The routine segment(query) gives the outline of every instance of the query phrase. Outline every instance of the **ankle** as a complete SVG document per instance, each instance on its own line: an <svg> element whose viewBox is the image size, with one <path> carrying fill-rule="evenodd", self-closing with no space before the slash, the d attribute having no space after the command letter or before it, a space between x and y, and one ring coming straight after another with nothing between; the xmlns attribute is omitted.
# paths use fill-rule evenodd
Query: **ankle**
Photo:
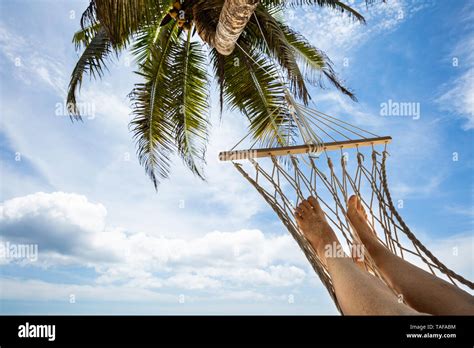
<svg viewBox="0 0 474 348"><path fill-rule="evenodd" d="M363 243L366 250L373 260L378 264L386 260L392 253L381 243L377 240L376 239L367 243Z"/></svg>
<svg viewBox="0 0 474 348"><path fill-rule="evenodd" d="M312 246L316 253L321 259L325 259L327 254L332 252L332 251L338 244L340 248L339 242L336 237L330 226L325 222L321 230L316 233L306 235L306 237Z"/></svg>

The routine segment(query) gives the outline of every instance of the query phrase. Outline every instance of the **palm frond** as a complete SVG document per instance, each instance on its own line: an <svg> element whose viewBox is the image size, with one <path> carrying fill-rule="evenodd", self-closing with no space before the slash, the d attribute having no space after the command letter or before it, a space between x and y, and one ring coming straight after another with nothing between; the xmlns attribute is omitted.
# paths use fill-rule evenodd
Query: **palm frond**
<svg viewBox="0 0 474 348"><path fill-rule="evenodd" d="M139 160L157 188L159 181L169 176L172 154L177 153L188 167L200 178L204 178L202 170L208 138L209 85L207 72L206 55L200 44L192 39L192 30L183 31L173 19L160 27L174 0L91 0L81 19L81 30L74 35L73 40L77 50L84 49L72 74L67 99L71 117L80 118L76 100L76 94L81 85L84 74L89 74L93 78L102 77L110 54L119 52L133 42L131 52L136 59L143 82L137 83L130 94L134 117L130 124L130 128L136 141ZM210 55L219 88L221 109L225 105L240 111L249 119L252 137L265 146L288 145L295 141L295 126L287 102L287 83L294 96L306 103L309 98L306 82L322 85L322 81L327 79L341 91L355 100L353 93L343 86L336 74L328 57L310 44L304 37L287 26L278 17L287 6L317 5L340 11L364 23L364 18L355 10L341 1L331 0L262 0L239 40L236 50L230 56L223 56L211 48ZM224 0L185 0L186 14L192 19L201 39L209 43L215 32Z"/></svg>
<svg viewBox="0 0 474 348"><path fill-rule="evenodd" d="M253 45L257 45L259 50L263 52L267 52L267 44L269 50L268 54L273 57L283 70L289 82L290 89L294 95L305 103L307 103L310 97L302 74L299 67L295 56L294 49L288 41L277 20L262 6L258 6L255 12L255 16L252 16L243 35L243 39Z"/></svg>
<svg viewBox="0 0 474 348"><path fill-rule="evenodd" d="M272 146L277 144L286 145L293 141L293 125L291 116L289 112L285 97L285 87L278 75L276 66L267 60L263 52L255 48L251 49L241 38L236 50L230 56L222 56L215 49L211 49L211 58L215 72L219 72L218 81L225 104L232 109L237 109L247 116L250 122L250 130L254 139L259 140L262 145Z"/></svg>
<svg viewBox="0 0 474 348"><path fill-rule="evenodd" d="M184 37L179 37L177 44L171 47L170 52L171 71L167 94L166 105L169 117L175 126L176 142L178 152L190 170L203 180L202 166L205 162L205 153L208 137L209 122L208 117L209 106L208 102L209 82L207 71L207 58L206 53L198 42L191 41L192 31L190 29Z"/></svg>
<svg viewBox="0 0 474 348"><path fill-rule="evenodd" d="M160 179L168 178L170 167L170 156L176 149L174 137L174 126L172 122L167 116L168 110L165 101L168 97L168 92L167 88L170 72L169 68L170 62L169 50L177 42L176 25L165 27L160 30L157 45L150 47L150 55L140 67L138 74L144 78L144 82L136 84L130 95L134 117L129 125L137 144L137 153L140 164L144 166L146 172L152 181L156 190Z"/></svg>
<svg viewBox="0 0 474 348"><path fill-rule="evenodd" d="M338 0L261 0L262 5L268 8L275 7L281 8L286 7L292 7L294 8L304 6L312 6L317 5L317 6L329 8L340 12L347 15L348 17L361 22L361 23L365 23L365 18L356 10L350 6ZM377 0L366 0L367 6Z"/></svg>
<svg viewBox="0 0 474 348"><path fill-rule="evenodd" d="M134 57L139 66L149 59L151 54L152 49L158 44L161 30L161 26L154 24L150 25L144 26L136 33L135 39L131 48L131 53Z"/></svg>
<svg viewBox="0 0 474 348"><path fill-rule="evenodd" d="M94 37L97 33L101 26L97 23L86 27L76 32L73 36L72 42L74 43L76 51L78 51L88 46L90 42Z"/></svg>
<svg viewBox="0 0 474 348"><path fill-rule="evenodd" d="M320 87L324 87L323 80L321 79L321 75L325 76L335 87L355 101L357 100L353 92L343 85L333 68L332 63L325 53L310 44L303 36L282 23L279 23L280 27L284 33L287 40L293 48L298 61L303 67L306 80L314 85L319 85Z"/></svg>
<svg viewBox="0 0 474 348"><path fill-rule="evenodd" d="M67 108L72 118L79 119L81 118L80 113L77 107L76 94L81 85L84 74L87 73L93 78L101 78L106 68L106 59L113 50L109 39L104 28L100 28L91 40L80 57L71 75L68 91L67 100Z"/></svg>
<svg viewBox="0 0 474 348"><path fill-rule="evenodd" d="M89 4L86 9L83 13L81 17L80 23L82 30L84 30L89 27L92 27L96 25L100 24L98 18L97 20L96 11L96 1L94 0L90 0Z"/></svg>
<svg viewBox="0 0 474 348"><path fill-rule="evenodd" d="M172 1L168 0L159 1L153 0L91 0L87 9L83 14L81 20L81 25L84 30L88 26L99 23L104 27L113 45L114 46L123 45L129 40L131 35L138 31L142 25L154 23L159 20L165 15L165 11Z"/></svg>

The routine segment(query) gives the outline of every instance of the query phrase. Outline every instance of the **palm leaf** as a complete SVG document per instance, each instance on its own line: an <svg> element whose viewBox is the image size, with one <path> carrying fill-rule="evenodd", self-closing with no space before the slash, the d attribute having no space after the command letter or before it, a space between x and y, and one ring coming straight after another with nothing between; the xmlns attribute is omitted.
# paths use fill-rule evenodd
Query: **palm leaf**
<svg viewBox="0 0 474 348"><path fill-rule="evenodd" d="M73 36L72 42L74 43L76 51L78 51L88 46L90 42L97 33L101 26L97 23L98 24L91 25L80 30L76 32Z"/></svg>
<svg viewBox="0 0 474 348"><path fill-rule="evenodd" d="M130 126L136 141L139 160L157 188L159 181L169 175L172 154L176 152L196 175L204 179L202 168L208 137L208 77L206 71L206 57L200 45L192 40L192 30L184 36L174 20L160 28L160 23L167 14L173 0L91 0L81 19L82 30L74 34L73 41L78 49L84 48L71 77L68 95L68 105L73 116L80 118L76 103L76 92L81 86L83 75L87 72L92 78L103 77L106 61L112 51L117 53L133 41L132 52L139 65L138 73L144 81L137 84L130 94L134 117ZM277 17L286 6L318 5L340 11L359 21L365 21L359 13L341 1L329 0L262 0L239 40L236 50L230 56L221 56L212 48L210 54L220 91L221 111L224 104L240 111L249 119L251 133L255 139L268 146L287 145L294 141L294 123L288 108L286 83L297 98L306 103L309 98L306 82L322 85L322 77L330 80L339 90L355 99L354 95L340 82L325 54L308 43L304 37L283 24ZM206 43L214 34L224 0L187 0L183 7L188 5L187 13L193 17L197 32Z"/></svg>
<svg viewBox="0 0 474 348"><path fill-rule="evenodd" d="M205 150L207 145L209 124L208 117L209 106L208 101L208 93L207 57L199 42L191 42L192 30L189 30L185 38L180 37L176 45L171 46L170 52L171 72L168 88L168 97L165 101L169 117L175 126L176 142L179 153L188 167L194 173L204 180L202 165L205 161Z"/></svg>
<svg viewBox="0 0 474 348"><path fill-rule="evenodd" d="M70 116L76 119L80 119L80 113L77 107L76 96L77 91L81 86L83 77L85 73L89 73L90 76L94 78L101 78L106 68L105 62L110 53L113 52L110 41L104 28L100 28L91 40L80 57L71 75L68 91L67 100L67 105Z"/></svg>
<svg viewBox="0 0 474 348"><path fill-rule="evenodd" d="M312 6L317 5L321 7L327 7L345 14L350 18L354 19L363 23L365 23L365 18L357 11L348 5L338 0L261 0L262 5L268 8L271 7L276 7L280 8L287 7L293 7ZM376 0L366 0L367 5L374 2Z"/></svg>
<svg viewBox="0 0 474 348"><path fill-rule="evenodd" d="M310 98L303 75L300 70L294 53L294 49L287 39L277 20L262 6L258 6L255 12L255 16L252 16L243 35L244 40L251 43L253 45L257 45L259 50L263 52L268 52L267 47L271 51L267 53L275 59L285 73L287 80L288 78L290 88L295 97L299 98L306 104Z"/></svg>
<svg viewBox="0 0 474 348"><path fill-rule="evenodd" d="M140 67L138 74L144 78L145 82L137 84L130 94L134 117L130 124L130 128L137 143L137 152L140 164L144 166L156 189L160 179L168 178L170 167L170 155L176 149L174 137L174 125L167 116L168 110L165 101L168 96L167 86L170 73L170 57L169 52L171 48L177 42L176 25L165 27L160 30L157 45L150 47L150 55Z"/></svg>
<svg viewBox="0 0 474 348"><path fill-rule="evenodd" d="M139 30L141 26L159 21L165 15L165 11L172 1L164 0L160 1L152 0L91 0L87 9L83 14L81 20L81 25L84 30L88 26L99 23L104 27L113 45L114 46L126 44L132 35Z"/></svg>
<svg viewBox="0 0 474 348"><path fill-rule="evenodd" d="M159 41L161 31L161 27L155 24L143 26L137 33L135 39L131 48L131 53L135 58L136 62L140 65L145 63L146 60L150 58L151 50L157 45Z"/></svg>
<svg viewBox="0 0 474 348"><path fill-rule="evenodd" d="M357 100L353 92L346 88L340 80L332 67L332 63L328 57L320 50L310 44L303 36L282 23L279 23L281 28L284 33L286 38L290 45L294 48L294 52L298 61L303 67L307 81L314 85L318 85L324 87L321 75L325 76L335 87L355 101Z"/></svg>
<svg viewBox="0 0 474 348"><path fill-rule="evenodd" d="M239 39L237 48L230 56L221 56L215 49L211 49L211 58L224 102L231 109L237 109L246 115L250 122L250 128L253 138L258 140L265 145L272 146L276 144L285 145L292 141L293 133L293 123L287 107L285 96L285 86L279 78L276 66L269 61L262 52L247 46L243 39Z"/></svg>

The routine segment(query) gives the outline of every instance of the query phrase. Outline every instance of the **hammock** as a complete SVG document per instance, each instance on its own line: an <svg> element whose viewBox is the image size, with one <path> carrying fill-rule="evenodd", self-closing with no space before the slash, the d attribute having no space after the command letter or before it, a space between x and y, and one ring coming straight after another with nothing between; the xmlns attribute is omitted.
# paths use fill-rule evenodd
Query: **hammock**
<svg viewBox="0 0 474 348"><path fill-rule="evenodd" d="M344 246L345 251L351 254L362 244L351 227L346 211L348 198L353 194L358 196L366 209L370 225L378 233L377 238L396 255L460 287L465 286L474 290L474 284L448 268L439 260L418 240L397 211L388 187L386 164L389 155L388 146L392 138L388 136L379 136L331 116L295 102L287 90L288 111L291 115L292 125L297 127L300 139L305 144L290 146L290 131L284 132L280 130L281 126L275 125L278 136L278 143L275 147L255 149L255 143L247 150L234 150L245 138L229 151L219 153L220 161L230 161L243 176L261 195L274 211L296 241L326 288L341 313L330 275L309 242L298 228L294 216L295 207L304 199L311 195L318 198L329 223ZM363 265L367 271L384 281L383 277L369 255L364 254ZM268 114L268 119L278 110ZM338 160L333 160L335 153Z"/></svg>

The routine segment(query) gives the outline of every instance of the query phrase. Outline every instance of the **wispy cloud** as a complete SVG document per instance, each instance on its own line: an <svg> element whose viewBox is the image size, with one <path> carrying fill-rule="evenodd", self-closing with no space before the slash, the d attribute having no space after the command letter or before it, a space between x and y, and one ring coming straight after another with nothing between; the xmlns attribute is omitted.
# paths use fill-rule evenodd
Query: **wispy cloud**
<svg viewBox="0 0 474 348"><path fill-rule="evenodd" d="M305 7L304 10L289 10L286 17L290 25L298 29L313 43L319 48L324 50L336 61L348 56L353 48L359 47L371 38L381 33L386 33L396 29L405 21L421 10L433 5L433 0L422 1L396 0L384 2L375 2L367 7L364 2L348 1L347 3L364 15L368 25L364 25L336 11L329 9L323 9L311 7Z"/></svg>
<svg viewBox="0 0 474 348"><path fill-rule="evenodd" d="M463 130L470 130L474 129L474 68L469 68L469 69L445 88L445 92L435 100L439 103L442 110L447 111L460 117L466 120L463 126ZM472 49L474 50L474 45L472 45ZM472 41L474 44L474 37Z"/></svg>
<svg viewBox="0 0 474 348"><path fill-rule="evenodd" d="M391 191L396 197L411 198L415 198L419 199L428 197L433 195L433 193L437 191L444 178L443 175L437 175L429 178L423 182L419 181L414 185L412 184L407 184L402 182L398 182L391 186Z"/></svg>
<svg viewBox="0 0 474 348"><path fill-rule="evenodd" d="M447 212L457 215L457 216L466 217L470 223L473 228L474 226L474 205L469 206L465 206L457 204L447 204L445 208Z"/></svg>
<svg viewBox="0 0 474 348"><path fill-rule="evenodd" d="M47 56L36 51L29 41L22 36L12 32L0 22L0 51L6 59L3 65L3 69L9 69L13 71L15 76L28 85L39 82L49 88L55 93L63 97L66 97L66 82L63 65L57 61L54 57Z"/></svg>
<svg viewBox="0 0 474 348"><path fill-rule="evenodd" d="M466 34L455 46L450 54L446 59L451 65L454 73L458 76L451 81L441 86L441 91L436 100L441 110L449 112L455 116L465 120L463 127L464 130L470 130L474 129L474 35L472 31L473 27L472 22L474 10L474 6L469 2L463 11L463 17L459 21L465 27Z"/></svg>

